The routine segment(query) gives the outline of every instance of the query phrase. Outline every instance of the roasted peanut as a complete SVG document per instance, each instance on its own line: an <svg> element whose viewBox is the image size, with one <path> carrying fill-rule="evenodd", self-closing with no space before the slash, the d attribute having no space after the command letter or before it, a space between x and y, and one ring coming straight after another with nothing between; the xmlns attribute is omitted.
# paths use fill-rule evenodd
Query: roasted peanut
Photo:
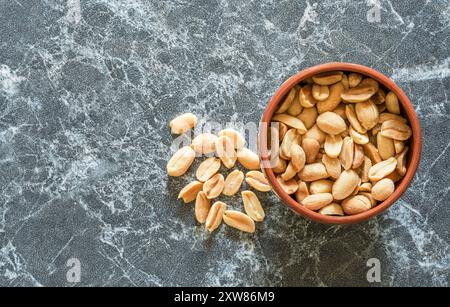
<svg viewBox="0 0 450 307"><path fill-rule="evenodd" d="M210 233L219 227L222 221L224 213L226 210L227 206L225 203L218 201L213 204L210 209L207 217L205 223L206 228Z"/></svg>
<svg viewBox="0 0 450 307"><path fill-rule="evenodd" d="M306 138L304 138L302 142L302 147L304 151L306 159L306 163L311 163L315 162L317 154L319 153L320 145L318 141L314 139Z"/></svg>
<svg viewBox="0 0 450 307"><path fill-rule="evenodd" d="M400 108L398 98L395 93L394 94L391 90L386 96L385 100L385 104L387 109L390 113L399 114L400 114Z"/></svg>
<svg viewBox="0 0 450 307"><path fill-rule="evenodd" d="M246 175L246 179L245 179L248 184L255 189L262 192L266 192L271 190L271 187L269 183L262 172L258 171L249 171Z"/></svg>
<svg viewBox="0 0 450 307"><path fill-rule="evenodd" d="M394 182L390 179L385 178L375 183L376 184L372 187L371 194L375 200L379 201L383 201L387 199L394 191L395 187Z"/></svg>
<svg viewBox="0 0 450 307"><path fill-rule="evenodd" d="M205 182L218 172L220 168L221 164L220 160L214 157L209 157L211 158L208 158L200 164L196 172L196 176L199 181L204 182Z"/></svg>
<svg viewBox="0 0 450 307"><path fill-rule="evenodd" d="M182 134L192 129L197 125L198 119L194 114L190 113L186 113L177 117L170 122L169 125L172 134Z"/></svg>
<svg viewBox="0 0 450 307"><path fill-rule="evenodd" d="M198 193L202 190L203 186L203 183L198 181L193 181L187 185L179 192L178 199L182 198L184 202L187 203L194 201L196 198Z"/></svg>
<svg viewBox="0 0 450 307"><path fill-rule="evenodd" d="M208 180L203 184L203 191L208 199L210 199L217 198L222 192L224 188L224 178L222 174L216 174Z"/></svg>
<svg viewBox="0 0 450 307"><path fill-rule="evenodd" d="M247 215L241 212L233 210L226 210L223 215L223 221L229 226L245 232L252 233L256 232L255 231L255 224L253 220Z"/></svg>
<svg viewBox="0 0 450 307"><path fill-rule="evenodd" d="M200 154L206 154L215 152L215 148L216 142L218 137L213 134L209 133L204 133L199 135L192 140L192 142L191 146L194 151Z"/></svg>
<svg viewBox="0 0 450 307"><path fill-rule="evenodd" d="M167 164L166 168L169 176L179 177L186 173L186 172L191 165L195 158L195 153L192 148L188 146L184 146L176 152L174 154L170 159Z"/></svg>
<svg viewBox="0 0 450 307"><path fill-rule="evenodd" d="M344 199L352 194L356 187L358 186L360 179L358 175L355 171L351 170L344 170L339 177L334 183L332 189L332 194L335 200L340 200Z"/></svg>
<svg viewBox="0 0 450 307"><path fill-rule="evenodd" d="M322 101L328 98L330 93L329 89L327 85L323 85L315 84L312 87L312 95L314 99L318 101Z"/></svg>
<svg viewBox="0 0 450 307"><path fill-rule="evenodd" d="M231 196L236 194L240 188L244 179L244 173L238 170L235 170L230 173L229 173L224 182L224 185L222 193L223 194L227 196Z"/></svg>
<svg viewBox="0 0 450 307"><path fill-rule="evenodd" d="M256 194L251 191L244 191L242 192L241 193L242 197L245 211L249 217L258 222L263 220L265 216L265 214L260 202L256 195Z"/></svg>
<svg viewBox="0 0 450 307"><path fill-rule="evenodd" d="M333 197L332 194L328 193L321 193L317 194L309 195L301 201L301 204L306 208L310 210L316 211L329 204L333 201Z"/></svg>
<svg viewBox="0 0 450 307"><path fill-rule="evenodd" d="M241 164L246 168L250 170L260 169L260 161L258 155L253 152L249 149L244 147L244 148L239 149L237 153L237 158L240 163Z"/></svg>
<svg viewBox="0 0 450 307"><path fill-rule="evenodd" d="M330 135L337 135L343 132L347 129L345 122L340 116L333 112L328 112L323 113L318 116L317 120L317 124L320 130L321 130Z"/></svg>
<svg viewBox="0 0 450 307"><path fill-rule="evenodd" d="M201 191L197 194L196 198L195 209L195 216L198 222L201 224L205 223L211 207L210 200L208 199L203 191Z"/></svg>

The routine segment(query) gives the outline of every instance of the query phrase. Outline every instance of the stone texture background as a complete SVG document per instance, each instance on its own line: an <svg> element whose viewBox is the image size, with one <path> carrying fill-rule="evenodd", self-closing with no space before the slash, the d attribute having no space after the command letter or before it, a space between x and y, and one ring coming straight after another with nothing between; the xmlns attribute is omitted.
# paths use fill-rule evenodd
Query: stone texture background
<svg viewBox="0 0 450 307"><path fill-rule="evenodd" d="M74 257L81 261L81 286L206 286L211 285L242 286L368 286L366 275L366 260L373 257L380 259L382 267L382 285L405 286L449 285L450 245L449 168L450 4L447 0L381 1L381 22L369 23L365 15L371 7L364 1L295 1L173 0L169 1L119 0L0 0L0 233L0 286L72 286L66 281L67 260ZM347 227L325 226L295 216L272 195L262 196L268 217L252 237L224 227L210 236L195 222L192 207L175 200L179 189L191 179L190 175L169 180L164 172L172 140L166 123L176 115L188 110L208 121L239 123L257 122L265 105L279 85L292 74L308 66L329 61L344 61L360 63L377 69L394 79L410 97L420 119L423 131L423 154L419 170L409 190L388 212L366 223ZM239 206L240 200L236 198L229 201L232 206Z"/></svg>

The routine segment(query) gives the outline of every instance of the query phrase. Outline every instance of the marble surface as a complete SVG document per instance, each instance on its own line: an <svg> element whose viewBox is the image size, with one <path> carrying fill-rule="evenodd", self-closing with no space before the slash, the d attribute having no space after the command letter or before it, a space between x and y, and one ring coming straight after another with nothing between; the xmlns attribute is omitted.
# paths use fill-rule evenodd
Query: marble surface
<svg viewBox="0 0 450 307"><path fill-rule="evenodd" d="M448 286L450 273L450 208L449 204L450 114L450 4L449 0L381 1L380 22L368 22L366 15L373 5L365 1L295 1L173 0L169 1L119 0L0 0L0 233L0 286L334 286L379 286ZM257 122L265 105L279 85L292 74L308 66L329 61L348 61L370 66L392 77L409 96L420 119L423 131L423 153L420 167L410 188L390 210L369 222L347 227L321 225L294 215L272 195L262 196L267 218L252 237L224 227L210 236L195 222L192 205L185 205L175 199L179 189L191 179L190 175L170 180L164 171L172 140L167 124L170 118L189 110L207 121L239 123ZM370 284L366 278L368 258L379 258L381 265L381 283ZM72 258L80 259L81 279L78 284L67 281L67 261ZM240 207L240 198L229 200L231 206Z"/></svg>

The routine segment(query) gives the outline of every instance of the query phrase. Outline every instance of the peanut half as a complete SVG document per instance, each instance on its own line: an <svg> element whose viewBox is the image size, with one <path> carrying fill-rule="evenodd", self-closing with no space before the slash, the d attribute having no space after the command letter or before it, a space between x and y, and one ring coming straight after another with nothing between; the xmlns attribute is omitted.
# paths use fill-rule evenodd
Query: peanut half
<svg viewBox="0 0 450 307"><path fill-rule="evenodd" d="M229 226L248 233L254 233L255 231L255 224L253 220L247 215L239 211L231 210L226 210L223 215L223 219L225 223Z"/></svg>
<svg viewBox="0 0 450 307"><path fill-rule="evenodd" d="M246 143L244 138L241 133L233 129L224 129L220 131L218 135L220 137L224 136L229 138L231 141L235 149L240 149L244 147Z"/></svg>
<svg viewBox="0 0 450 307"><path fill-rule="evenodd" d="M192 129L197 125L198 119L194 114L190 113L187 113L180 115L174 119L169 123L169 127L171 128L171 133L174 134L182 134Z"/></svg>
<svg viewBox="0 0 450 307"><path fill-rule="evenodd" d="M182 198L184 202L187 203L194 201L196 198L198 193L202 190L203 186L203 183L198 181L193 181L187 185L179 192L178 199Z"/></svg>
<svg viewBox="0 0 450 307"><path fill-rule="evenodd" d="M259 222L264 220L265 214L260 202L256 195L256 194L251 191L242 191L241 193L243 201L244 207L244 209L248 216L254 220L255 221Z"/></svg>
<svg viewBox="0 0 450 307"><path fill-rule="evenodd" d="M236 170L235 170L230 173L229 173L224 182L224 187L222 193L223 194L227 196L232 196L236 194L239 190L241 187L242 183L244 179L244 175L242 171Z"/></svg>
<svg viewBox="0 0 450 307"><path fill-rule="evenodd" d="M244 148L238 150L237 154L237 158L240 163L241 164L246 168L250 170L259 169L260 167L260 161L258 155L253 152L249 149L244 147Z"/></svg>
<svg viewBox="0 0 450 307"><path fill-rule="evenodd" d="M206 154L215 152L216 140L217 142L217 136L213 134L209 133L204 133L199 135L192 140L192 142L191 146L194 151L200 154Z"/></svg>
<svg viewBox="0 0 450 307"><path fill-rule="evenodd" d="M229 137L224 135L219 137L216 142L216 151L217 155L220 159L225 167L229 169L233 167L234 167L235 164L237 159L237 154L234 148L233 142L232 141Z"/></svg>
<svg viewBox="0 0 450 307"><path fill-rule="evenodd" d="M245 179L247 183L248 184L255 189L262 192L266 192L271 190L271 187L269 183L262 172L258 171L249 171L246 175Z"/></svg>
<svg viewBox="0 0 450 307"><path fill-rule="evenodd" d="M218 172L220 168L221 164L220 160L214 157L209 157L211 158L208 158L200 164L196 172L196 176L199 181L204 182L205 182Z"/></svg>
<svg viewBox="0 0 450 307"><path fill-rule="evenodd" d="M333 202L333 198L332 194L328 193L318 193L320 194L316 194L310 195L303 199L301 203L304 207L310 210L316 211Z"/></svg>
<svg viewBox="0 0 450 307"><path fill-rule="evenodd" d="M210 199L217 198L222 192L224 188L224 178L222 174L216 174L204 183L203 188L204 193L205 193L207 198Z"/></svg>
<svg viewBox="0 0 450 307"><path fill-rule="evenodd" d="M372 205L370 199L365 196L361 195L356 195L344 200L342 203L342 207L344 211L347 215L353 215L361 213L366 211L372 208Z"/></svg>
<svg viewBox="0 0 450 307"><path fill-rule="evenodd" d="M224 213L226 210L227 206L225 203L218 201L213 204L209 211L205 224L206 228L210 233L219 227L222 221Z"/></svg>
<svg viewBox="0 0 450 307"><path fill-rule="evenodd" d="M387 199L394 192L395 188L394 182L390 179L384 178L376 183L372 188L371 190L371 194L374 199L378 201L383 201Z"/></svg>
<svg viewBox="0 0 450 307"><path fill-rule="evenodd" d="M184 146L176 152L174 154L170 159L167 164L166 168L169 176L179 177L186 173L186 172L191 165L195 158L195 152L192 148L188 146Z"/></svg>
<svg viewBox="0 0 450 307"><path fill-rule="evenodd" d="M210 210L211 205L210 201L206 196L206 194L202 191L201 191L197 194L196 198L195 207L195 216L198 222L201 224L205 223Z"/></svg>
<svg viewBox="0 0 450 307"><path fill-rule="evenodd" d="M392 157L388 159L380 162L372 166L369 170L369 179L374 182L378 181L382 179L391 173L396 169L397 164L397 160L393 157Z"/></svg>

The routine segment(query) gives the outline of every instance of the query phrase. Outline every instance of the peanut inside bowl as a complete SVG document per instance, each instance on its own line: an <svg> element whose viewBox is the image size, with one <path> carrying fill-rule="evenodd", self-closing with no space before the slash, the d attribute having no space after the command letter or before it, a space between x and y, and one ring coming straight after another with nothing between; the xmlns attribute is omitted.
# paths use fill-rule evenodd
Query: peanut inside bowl
<svg viewBox="0 0 450 307"><path fill-rule="evenodd" d="M405 191L413 176L418 164L420 153L420 130L417 118L406 96L393 82L383 75L367 67L346 63L330 63L305 70L286 81L272 99L262 118L262 127L260 135L260 152L263 169L276 194L295 212L317 221L327 223L356 223L367 219L386 209Z"/></svg>

